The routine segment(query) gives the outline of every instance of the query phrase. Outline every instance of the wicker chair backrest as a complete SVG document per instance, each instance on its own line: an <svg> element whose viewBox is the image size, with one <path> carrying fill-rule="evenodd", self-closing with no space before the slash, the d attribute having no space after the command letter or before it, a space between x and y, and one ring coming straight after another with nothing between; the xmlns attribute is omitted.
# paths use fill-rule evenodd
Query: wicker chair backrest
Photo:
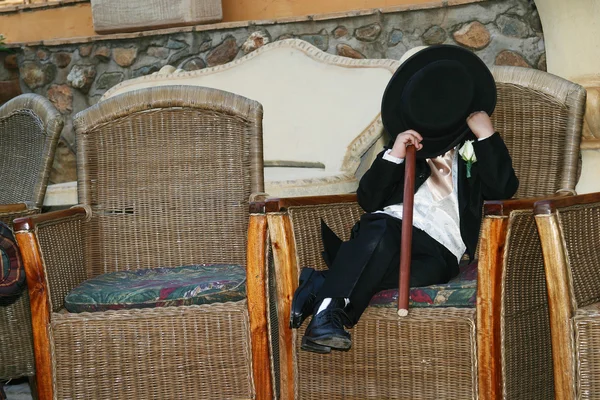
<svg viewBox="0 0 600 400"><path fill-rule="evenodd" d="M18 96L0 107L0 204L11 204L25 202L31 202L38 206L42 205L56 147L63 125L63 118L48 100L41 96L32 94Z"/></svg>
<svg viewBox="0 0 600 400"><path fill-rule="evenodd" d="M585 102L585 91L581 86L544 72L518 67L493 67L492 72L496 80L498 91L498 102L492 117L496 130L500 132L510 151L515 169L520 181L520 187L515 197L534 197L552 194L560 190L573 191L576 185L578 168L580 135ZM344 204L337 207L290 207L288 211L293 223L299 267L312 266L319 269L327 268L320 255L321 243L319 224L322 217L341 238L346 239L352 226L363 212L357 204Z"/></svg>
<svg viewBox="0 0 600 400"><path fill-rule="evenodd" d="M600 203L593 203L584 205L577 205L559 209L558 214L560 229L564 239L565 252L567 256L570 269L572 290L577 309L600 302L600 274L598 270L600 263Z"/></svg>
<svg viewBox="0 0 600 400"><path fill-rule="evenodd" d="M78 145L78 177L79 202L90 206L94 212L85 235L84 253L88 275L92 276L113 271L209 263L233 263L245 266L249 198L252 192L262 192L262 107L259 103L227 92L199 87L168 86L130 92L102 102L79 114L75 120Z"/></svg>
<svg viewBox="0 0 600 400"><path fill-rule="evenodd" d="M496 130L500 132L510 152L515 170L520 181L520 185L515 197L520 198L545 196L561 191L573 192L578 179L579 167L579 149L586 94L581 86L545 72L519 67L493 67L492 72L496 80L498 92L497 105L492 117Z"/></svg>
<svg viewBox="0 0 600 400"><path fill-rule="evenodd" d="M533 209L513 211L509 219L509 234L506 245L506 258L503 275L502 298L503 384L504 398L518 398L526 394L528 398L543 399L554 399L554 380L552 368L540 367L552 365L551 337L544 261L539 237L533 215ZM524 364L523 359L529 360Z"/></svg>
<svg viewBox="0 0 600 400"><path fill-rule="evenodd" d="M492 71L496 80L498 91L498 103L492 118L496 129L501 133L510 152L520 185L515 197L520 198L545 196L560 192L574 192L578 177L580 141L585 101L585 91L581 86L550 74L526 68L512 67L494 67ZM543 259L539 238L531 209L511 213L502 293L503 389L505 398L517 398L525 393L532 398L554 398L553 370L539 367L552 364L552 357L546 284ZM518 362L526 358L529 363Z"/></svg>

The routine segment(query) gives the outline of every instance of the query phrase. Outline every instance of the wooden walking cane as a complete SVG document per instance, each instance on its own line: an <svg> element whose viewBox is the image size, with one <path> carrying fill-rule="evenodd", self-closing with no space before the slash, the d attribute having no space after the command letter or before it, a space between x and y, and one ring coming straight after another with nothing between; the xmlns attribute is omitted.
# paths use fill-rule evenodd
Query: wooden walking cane
<svg viewBox="0 0 600 400"><path fill-rule="evenodd" d="M410 274L412 237L413 210L415 181L416 159L416 148L412 145L408 145L406 149L405 166L405 174L403 204L402 231L400 253L399 295L398 300L398 315L403 317L408 315L409 296L410 284Z"/></svg>

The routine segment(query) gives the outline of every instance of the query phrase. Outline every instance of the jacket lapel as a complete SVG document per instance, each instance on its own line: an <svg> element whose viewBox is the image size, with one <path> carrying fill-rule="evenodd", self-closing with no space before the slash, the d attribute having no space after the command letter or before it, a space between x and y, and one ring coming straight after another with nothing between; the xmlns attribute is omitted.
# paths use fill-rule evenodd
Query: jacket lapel
<svg viewBox="0 0 600 400"><path fill-rule="evenodd" d="M477 163L472 164L471 169L471 177L467 179L467 164L458 153L458 190L459 210L459 214L461 218L465 209L469 203L469 199L471 192L472 184L475 180L477 172ZM464 140L460 144L457 149L457 153L459 151L467 140L477 140L474 134L470 132Z"/></svg>
<svg viewBox="0 0 600 400"><path fill-rule="evenodd" d="M458 186L459 215L462 216L464 209L468 203L469 193L469 185L467 181L466 172L466 163L459 154L458 165L458 180L457 178Z"/></svg>

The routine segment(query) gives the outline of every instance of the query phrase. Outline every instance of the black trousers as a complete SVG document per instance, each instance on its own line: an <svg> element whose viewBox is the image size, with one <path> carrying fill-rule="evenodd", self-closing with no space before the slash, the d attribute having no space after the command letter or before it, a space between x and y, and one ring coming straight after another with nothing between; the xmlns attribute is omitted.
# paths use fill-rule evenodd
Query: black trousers
<svg viewBox="0 0 600 400"><path fill-rule="evenodd" d="M324 236L325 258L332 261L324 283L317 296L317 301L326 298L349 298L351 306L350 317L354 324L358 321L373 296L380 291L388 289L398 288L402 221L382 213L369 213L363 215L353 229L351 240L338 244L328 245L328 241ZM456 257L446 248L423 231L413 227L411 274L410 279L410 287L419 287L448 282L452 278L458 274L458 263Z"/></svg>

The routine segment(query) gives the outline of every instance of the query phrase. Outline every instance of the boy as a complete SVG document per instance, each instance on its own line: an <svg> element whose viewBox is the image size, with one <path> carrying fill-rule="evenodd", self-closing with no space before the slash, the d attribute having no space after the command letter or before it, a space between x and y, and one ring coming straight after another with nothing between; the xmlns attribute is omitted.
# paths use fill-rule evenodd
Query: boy
<svg viewBox="0 0 600 400"><path fill-rule="evenodd" d="M398 70L387 87L382 104L382 120L388 132L399 132L391 146L380 154L362 178L357 192L358 202L366 212L355 226L350 241L342 243L328 230L324 229L324 255L330 269L322 273L310 270L304 270L292 306L292 326L297 327L311 311L313 316L302 340L302 349L326 354L332 350L348 350L351 346L350 334L343 329L356 324L374 294L385 289L397 288L398 283L404 175L404 161L407 145L414 145L417 151L411 272L410 285L418 287L447 282L458 273L458 264L465 251L472 259L477 244L483 200L511 198L519 186L507 148L499 134L495 132L489 116L495 105L496 95L493 77L483 62L469 51L458 47L441 45L427 48L409 58ZM474 157L460 155L474 152Z"/></svg>

